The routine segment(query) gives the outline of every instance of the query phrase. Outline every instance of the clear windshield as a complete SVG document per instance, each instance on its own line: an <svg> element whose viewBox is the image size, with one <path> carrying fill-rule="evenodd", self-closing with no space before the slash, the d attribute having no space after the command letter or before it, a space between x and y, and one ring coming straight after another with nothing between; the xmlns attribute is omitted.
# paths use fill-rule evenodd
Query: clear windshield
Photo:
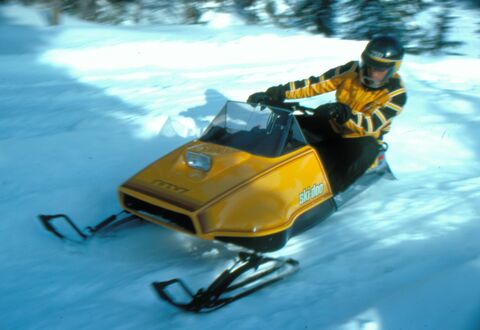
<svg viewBox="0 0 480 330"><path fill-rule="evenodd" d="M254 154L267 157L276 157L292 151L306 144L305 139L293 115L288 111L279 108L267 106L253 106L247 103L235 102L228 102L216 117L202 136L200 140L235 148Z"/></svg>

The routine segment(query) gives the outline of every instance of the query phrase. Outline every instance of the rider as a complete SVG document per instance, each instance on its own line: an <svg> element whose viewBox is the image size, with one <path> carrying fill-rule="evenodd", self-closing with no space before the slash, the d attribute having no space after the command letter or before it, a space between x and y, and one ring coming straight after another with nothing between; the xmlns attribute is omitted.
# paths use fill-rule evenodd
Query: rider
<svg viewBox="0 0 480 330"><path fill-rule="evenodd" d="M335 148L336 158L342 160L336 162L334 174L331 179L334 192L344 191L353 181L364 173L376 159L382 148L382 137L389 132L392 120L401 112L407 98L400 76L397 72L401 64L404 53L403 45L395 38L390 36L380 36L372 39L367 45L361 56L361 61L352 61L344 65L332 69L319 76L313 76L308 79L290 82L286 84L268 88L265 92L261 92L250 95L246 102L256 104L260 103L267 104L283 103L285 99L295 99L311 97L336 90L336 103L324 105L317 108L314 113L314 121L299 117L302 128L320 133L326 144L330 143Z"/></svg>

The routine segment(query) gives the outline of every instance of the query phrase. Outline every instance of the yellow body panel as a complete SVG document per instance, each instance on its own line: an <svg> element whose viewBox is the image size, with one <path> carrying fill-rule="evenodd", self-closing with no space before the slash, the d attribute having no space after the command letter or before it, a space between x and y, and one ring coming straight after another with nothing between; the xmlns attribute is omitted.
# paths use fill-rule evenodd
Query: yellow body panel
<svg viewBox="0 0 480 330"><path fill-rule="evenodd" d="M206 239L213 239L220 236L231 237L255 237L274 234L290 228L298 216L333 196L321 162L315 150L308 145L282 156L271 158L257 156L232 148L199 141L193 141L163 157L127 181L119 188L120 200L124 209L154 223L192 234L187 230L175 224L166 222L144 212L139 212L128 207L124 202L125 195L131 196L147 203L188 216L192 221L196 236ZM207 172L189 167L186 162L185 155L187 150L207 155L213 159L211 169Z"/></svg>

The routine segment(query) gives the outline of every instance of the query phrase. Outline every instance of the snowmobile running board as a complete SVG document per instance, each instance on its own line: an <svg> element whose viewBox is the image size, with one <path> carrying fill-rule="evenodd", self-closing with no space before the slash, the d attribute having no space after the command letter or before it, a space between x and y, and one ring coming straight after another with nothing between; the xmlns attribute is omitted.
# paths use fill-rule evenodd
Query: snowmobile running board
<svg viewBox="0 0 480 330"><path fill-rule="evenodd" d="M266 286L278 281L295 272L299 269L299 262L293 259L282 259L263 256L253 253L240 252L234 264L219 275L207 289L199 289L195 295L181 279L174 279L166 281L151 283L160 298L171 304L185 311L197 313L204 313L216 310L234 301L257 291ZM176 289L180 288L180 292L184 301L174 298L172 286L178 284ZM253 271L253 273L246 276L243 275L249 271Z"/></svg>
<svg viewBox="0 0 480 330"><path fill-rule="evenodd" d="M65 220L70 227L75 231L82 240L86 240L90 238L103 229L115 226L140 218L125 211L122 211L117 214L112 215L103 220L94 226L90 226L86 227L85 231L80 230L78 226L72 221L70 217L64 214L46 215L38 215L39 220L46 229L59 238L63 240L65 239L72 240L61 233L53 226L52 221L56 219L61 219ZM125 215L121 217L124 213Z"/></svg>

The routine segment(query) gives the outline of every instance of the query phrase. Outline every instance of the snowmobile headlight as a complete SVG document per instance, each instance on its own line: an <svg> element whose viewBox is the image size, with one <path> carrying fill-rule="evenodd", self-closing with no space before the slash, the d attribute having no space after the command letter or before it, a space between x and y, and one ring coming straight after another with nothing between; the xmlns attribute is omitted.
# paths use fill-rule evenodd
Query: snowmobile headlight
<svg viewBox="0 0 480 330"><path fill-rule="evenodd" d="M186 151L186 161L188 166L197 169L201 170L206 172L210 170L212 162L211 157L207 155L194 152L190 151Z"/></svg>

